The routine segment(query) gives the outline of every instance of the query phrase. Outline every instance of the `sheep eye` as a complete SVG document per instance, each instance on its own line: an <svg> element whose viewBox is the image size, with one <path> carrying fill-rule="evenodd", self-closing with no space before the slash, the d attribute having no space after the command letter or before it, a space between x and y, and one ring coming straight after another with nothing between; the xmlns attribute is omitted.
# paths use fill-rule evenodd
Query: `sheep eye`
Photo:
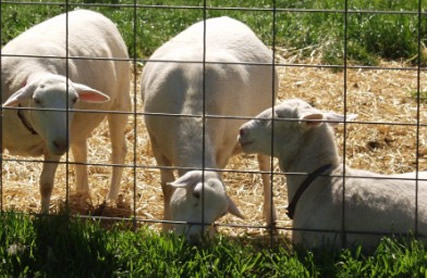
<svg viewBox="0 0 427 278"><path fill-rule="evenodd" d="M40 105L41 105L41 101L37 98L35 98L34 101L35 104Z"/></svg>
<svg viewBox="0 0 427 278"><path fill-rule="evenodd" d="M77 97L74 97L72 100L73 103L76 103L78 99Z"/></svg>

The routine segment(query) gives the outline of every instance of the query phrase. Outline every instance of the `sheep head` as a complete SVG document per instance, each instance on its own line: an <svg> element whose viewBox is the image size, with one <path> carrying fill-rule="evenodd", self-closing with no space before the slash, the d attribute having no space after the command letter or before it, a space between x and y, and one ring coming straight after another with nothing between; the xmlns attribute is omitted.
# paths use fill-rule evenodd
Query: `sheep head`
<svg viewBox="0 0 427 278"><path fill-rule="evenodd" d="M238 140L243 151L247 153L260 153L277 157L293 150L298 150L305 137L308 132L321 126L326 122L330 125L344 122L344 115L337 114L333 112L323 112L313 107L305 101L298 99L291 99L282 102L274 107L274 109L270 108L263 111L254 119L242 125L239 132ZM347 114L347 120L352 120L357 116L353 114ZM271 145L272 141L274 145L273 153L271 153ZM274 125L274 131L272 127L272 120L275 120ZM271 137L274 132L273 141Z"/></svg>
<svg viewBox="0 0 427 278"><path fill-rule="evenodd" d="M47 150L54 155L61 155L65 153L68 148L67 143L67 119L71 124L73 117L73 113L69 112L67 118L66 107L68 102L68 109L72 109L78 101L98 103L108 101L110 98L106 95L85 85L73 82L68 79L68 87L66 78L62 76L50 74L42 74L32 79L24 86L9 97L3 105L5 107L22 106L36 109L26 111L28 121L31 126L43 139L46 143Z"/></svg>
<svg viewBox="0 0 427 278"><path fill-rule="evenodd" d="M192 243L199 243L203 234L210 236L213 234L211 224L228 212L238 217L243 218L243 216L229 196L225 193L225 187L218 173L207 171L190 171L167 185L175 188L170 201L170 208L172 215L172 220L177 221L184 221L188 224L174 224L174 230L177 234L184 235ZM206 224L202 227L202 221Z"/></svg>

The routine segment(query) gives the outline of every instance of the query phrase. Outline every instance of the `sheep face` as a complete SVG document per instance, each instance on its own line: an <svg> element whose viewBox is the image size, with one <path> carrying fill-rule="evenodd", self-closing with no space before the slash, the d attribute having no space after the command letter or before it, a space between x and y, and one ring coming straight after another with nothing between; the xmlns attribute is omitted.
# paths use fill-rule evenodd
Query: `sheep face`
<svg viewBox="0 0 427 278"><path fill-rule="evenodd" d="M304 104L296 102L290 103L285 102L274 107L274 110L269 108L260 113L257 117L241 126L239 133L238 140L244 152L249 153L260 153L268 155L278 156L280 152L279 148L284 145L288 146L300 138L301 133L298 127L298 122L294 120L298 117L298 108ZM271 145L273 142L274 147L273 154L271 152ZM272 133L274 132L274 139L272 142ZM274 120L274 131L273 130L273 118ZM288 121L284 121L283 119L288 119ZM303 105L307 106L308 104Z"/></svg>
<svg viewBox="0 0 427 278"><path fill-rule="evenodd" d="M33 80L22 88L9 97L3 106L27 106L36 109L27 111L28 121L33 129L41 136L46 143L46 147L49 152L55 155L63 155L68 149L67 140L68 130L73 118L73 113L69 112L67 117L66 108L68 102L68 109L72 109L78 101L97 102L109 101L109 97L100 92L81 84L75 83L69 80L67 89L67 83L64 77L49 74Z"/></svg>
<svg viewBox="0 0 427 278"><path fill-rule="evenodd" d="M289 99L274 107L267 109L261 113L254 119L241 126L238 140L244 152L249 153L259 153L271 155L271 143L275 144L272 156L279 157L289 150L298 150L305 137L307 132L322 125L324 121L332 121L330 124L341 122L344 120L344 116L330 112L322 112L314 108L303 100L297 99ZM357 115L348 114L346 119L354 119ZM274 119L274 130L272 127L272 119ZM271 137L274 131L274 140L272 141Z"/></svg>
<svg viewBox="0 0 427 278"><path fill-rule="evenodd" d="M188 241L196 244L201 241L203 234L208 237L213 235L212 223L224 215L229 212L243 219L243 217L232 200L228 196L225 191L225 188L218 174L214 172L204 172L204 179L202 184L202 171L191 171L167 185L175 188L170 201L170 208L172 216L172 220L177 221L183 221L188 224L174 224L174 231L180 235L185 235ZM202 227L202 221L206 224Z"/></svg>

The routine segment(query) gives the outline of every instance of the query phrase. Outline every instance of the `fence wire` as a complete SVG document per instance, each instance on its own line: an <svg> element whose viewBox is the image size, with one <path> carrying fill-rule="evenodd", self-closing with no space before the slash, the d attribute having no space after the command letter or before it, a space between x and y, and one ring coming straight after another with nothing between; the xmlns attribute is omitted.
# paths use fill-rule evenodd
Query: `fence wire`
<svg viewBox="0 0 427 278"><path fill-rule="evenodd" d="M422 18L427 15L422 9L422 2L418 0L418 9L414 11L362 10L351 10L348 6L348 0L344 1L344 9L307 9L278 7L276 1L272 0L271 7L245 7L209 6L207 0L203 0L200 5L166 5L137 3L142 1L133 0L128 3L76 3L68 0L58 1L0 1L0 21L3 22L4 6L38 6L61 7L65 13L76 8L97 8L104 7L122 9L132 9L133 33L132 45L135 51L140 43L144 42L145 37L138 37L139 21L138 11L143 9L186 10L193 10L202 11L202 18L205 22L203 27L203 56L202 61L160 60L137 57L136 50L134 55L128 59L113 57L84 57L70 56L68 50L69 29L68 14L66 18L66 56L42 55L18 55L4 52L0 49L0 70L2 70L2 60L6 57L17 57L29 59L56 59L65 60L66 77L69 77L69 60L90 60L132 62L133 76L133 112L116 111L68 109L68 97L65 110L57 109L18 107L6 107L0 106L0 115L6 110L39 110L61 112L66 112L68 126L68 116L70 112L78 113L127 114L133 118L133 155L131 164L93 163L71 162L68 150L65 155L65 161L60 161L66 168L66 190L65 203L69 206L70 187L69 182L70 174L69 167L75 165L115 167L131 168L133 184L132 217L113 217L89 215L83 215L78 217L102 220L131 221L135 229L138 223L154 224L158 223L179 224L206 225L204 209L201 214L201 223L192 223L177 221L144 218L138 215L136 198L138 181L137 170L202 170L202 184L204 184L204 171L214 171L222 173L270 174L271 192L276 187L285 185L275 183L274 176L293 175L309 175L305 173L280 172L274 169L274 160L270 158L270 171L260 171L250 170L209 168L205 167L206 127L203 123L202 137L202 165L198 167L187 167L148 165L139 165L137 161L138 153L138 132L137 123L138 117L148 116L169 117L188 117L201 118L204 124L207 119L236 120L249 120L255 117L211 115L206 112L206 65L213 64L262 66L272 67L272 94L271 103L273 115L276 102L274 94L276 83L274 72L278 67L291 68L314 68L338 70L343 70L343 110L345 118L343 132L343 146L342 165L346 164L347 135L348 125L360 125L373 126L377 125L415 127L416 131L415 164L416 174L415 179L392 177L368 177L374 179L415 180L415 236L419 236L418 229L419 181L424 181L418 177L419 170L420 128L427 127L427 123L421 123L420 117L421 93L421 73L426 72L427 68L422 67L422 39L421 35L422 25ZM354 14L411 16L418 18L417 25L418 34L417 39L418 54L416 66L376 66L348 65L348 16ZM416 72L416 121L411 123L391 121L357 121L347 122L348 100L348 70L378 70L411 71ZM281 62L276 59L278 14L289 13L297 14L306 13L339 14L343 15L343 27L344 31L343 44L343 65L317 64L305 64ZM257 12L270 14L272 18L271 36L272 40L272 58L271 63L226 62L212 61L206 59L206 21L209 11L225 11ZM201 115L189 114L157 113L137 112L138 65L149 63L186 63L203 64L203 108ZM340 230L304 229L297 229L292 227L245 224L230 224L214 223L214 227L229 227L235 229L264 229L268 231L273 245L274 230L324 232L322 233L338 233L342 235L342 242L345 246L345 237L349 234L389 235L391 233L381 233L358 231L353 231L346 229L346 179L367 178L358 176L347 176L345 166L341 179L343 183L342 199L341 224ZM39 159L18 159L4 158L3 151L0 159L0 169L3 174L5 163L15 162L32 164L59 163L52 161L46 161ZM5 212L4 191L7 186L4 182L4 178L1 174L0 181L0 212ZM295 119L273 119L272 123L271 152L273 154L275 125L276 121L295 121ZM6 43L1 26L0 39L3 47ZM202 189L202 208L205 208L204 189ZM4 145L3 136L0 136L0 146L2 150ZM3 118L0 116L0 130L3 130ZM274 204L274 193L269 201ZM2 94L0 94L0 103L4 102ZM67 78L67 92L69 86Z"/></svg>
<svg viewBox="0 0 427 278"><path fill-rule="evenodd" d="M2 152L0 156L0 207L0 211L2 214L4 210L3 207L3 156L3 138L2 134L3 128L3 105L0 105L0 132L1 130L0 139L0 151ZM3 58L2 54L3 42L2 21L3 23L3 10L2 8L3 6L0 0L0 103L3 104L3 100L2 93L1 91L3 86L2 81L2 69L3 67L2 62Z"/></svg>

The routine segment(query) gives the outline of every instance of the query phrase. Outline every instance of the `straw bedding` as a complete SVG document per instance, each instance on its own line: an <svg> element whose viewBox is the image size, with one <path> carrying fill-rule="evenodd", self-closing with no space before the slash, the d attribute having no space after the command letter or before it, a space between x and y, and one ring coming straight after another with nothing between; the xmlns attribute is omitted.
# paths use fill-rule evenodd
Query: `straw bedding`
<svg viewBox="0 0 427 278"><path fill-rule="evenodd" d="M148 167L156 165L141 115L136 118L130 115L126 135L128 150L126 162L130 167L125 168L121 184L119 201L114 204L108 204L103 210L99 209L108 191L110 180L111 167L97 166L89 166L90 199L74 194L74 174L72 165L68 167L69 185L69 194L68 205L73 213L84 214L98 214L106 216L133 217L135 201L135 214L140 218L149 220L162 219L163 204L159 170ZM347 70L347 112L359 114L357 121L415 124L417 117L417 103L411 94L417 90L417 72L398 70ZM416 126L403 125L365 124L347 124L346 131L346 144L344 149L343 126L337 128L336 134L341 156L345 154L347 164L353 167L384 173L400 173L416 170L416 159L417 131ZM343 112L344 104L344 73L322 68L279 67L280 77L280 89L279 100L294 97L305 99L321 109ZM42 163L5 161L2 168L3 182L3 209L27 212L38 212L40 208L40 197L38 183ZM224 217L217 223L241 224L253 226L265 225L262 214L262 182L259 174L245 173L226 173L224 177L228 193L235 201L246 218L242 220L231 216ZM89 141L89 163L109 163L111 153L107 125L105 121L93 134ZM278 227L288 227L292 224L285 214L287 203L286 181L283 175L274 175L274 199L278 214ZM51 212L60 211L66 204L66 165L60 165L56 174L51 204ZM255 155L242 155L233 157L226 168L237 170L258 170ZM220 227L222 234L256 236L268 233L265 229ZM426 127L421 127L419 131L419 168L427 170ZM426 104L420 103L420 121L425 125L427 115ZM427 91L425 73L421 73L420 91ZM142 113L142 105L137 87L137 111ZM383 62L382 67L403 66L392 62ZM9 155L5 152L4 159L27 159ZM136 120L136 146L134 146L134 120ZM284 56L280 58L289 62L291 58ZM314 59L301 62L318 63ZM132 168L133 162L142 167ZM275 171L279 172L279 168L275 164Z"/></svg>

